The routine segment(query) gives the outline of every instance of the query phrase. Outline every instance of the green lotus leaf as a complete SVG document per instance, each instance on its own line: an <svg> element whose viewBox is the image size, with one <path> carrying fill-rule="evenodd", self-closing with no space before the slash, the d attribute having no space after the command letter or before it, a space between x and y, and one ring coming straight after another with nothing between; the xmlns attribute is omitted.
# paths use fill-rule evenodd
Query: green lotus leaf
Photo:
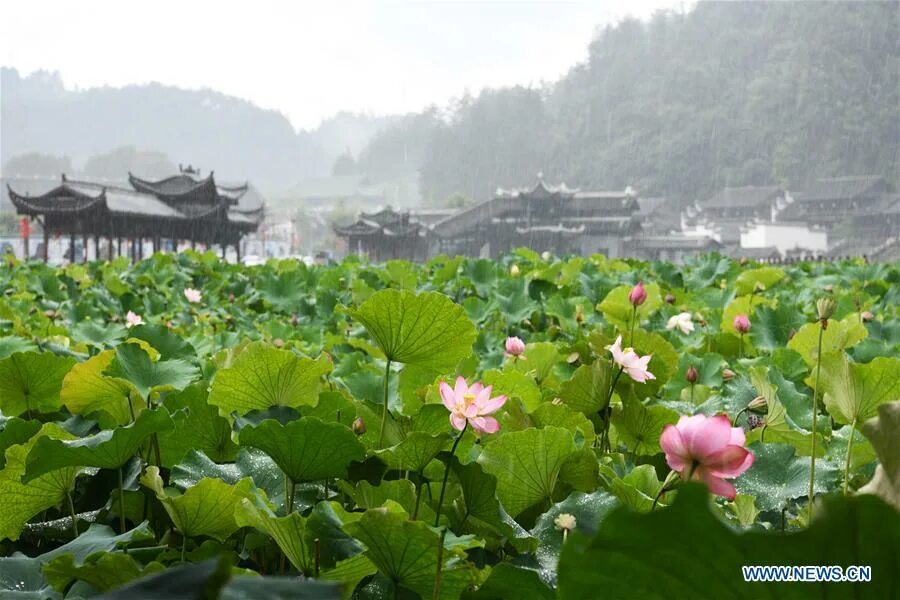
<svg viewBox="0 0 900 600"><path fill-rule="evenodd" d="M568 406L573 409L586 414L595 414L607 406L610 385L614 376L611 363L605 360L598 360L592 363L579 366L575 371L570 379L562 383L560 390L560 399Z"/></svg>
<svg viewBox="0 0 900 600"><path fill-rule="evenodd" d="M535 555L544 575L551 584L555 585L557 567L563 546L563 533L554 521L563 513L575 517L575 530L589 536L594 534L607 514L620 503L607 491L598 491L591 494L575 492L561 502L555 504L540 516L530 532L540 542Z"/></svg>
<svg viewBox="0 0 900 600"><path fill-rule="evenodd" d="M43 568L43 572L50 585L59 592L64 592L73 581L79 580L102 592L117 588L135 579L166 570L165 566L158 562L152 562L144 566L139 565L131 555L123 552L111 552L100 555L94 560L90 560L82 564L77 564L75 556L71 554L63 554L48 562Z"/></svg>
<svg viewBox="0 0 900 600"><path fill-rule="evenodd" d="M298 407L305 405L315 405L318 399L319 378L332 370L332 363L325 354L316 360L299 356L287 350L281 350L262 342L253 342L239 353L231 366L218 371L212 384L208 402L219 407L219 412L226 416L234 412L242 415L254 410L261 410L276 406Z"/></svg>
<svg viewBox="0 0 900 600"><path fill-rule="evenodd" d="M81 321L71 328L71 336L74 341L91 344L100 348L109 348L124 340L130 331L124 326L116 323L103 323L96 321Z"/></svg>
<svg viewBox="0 0 900 600"><path fill-rule="evenodd" d="M241 499L240 503L236 505L235 516L235 521L239 527L253 527L271 536L290 562L302 573L307 576L314 574L315 566L315 536L309 529L307 525L309 519L295 512L283 517L277 517L266 504L257 497Z"/></svg>
<svg viewBox="0 0 900 600"><path fill-rule="evenodd" d="M442 538L436 531L421 521L410 521L404 511L387 508L368 509L358 521L344 524L344 529L366 547L365 556L378 568L381 573L396 584L413 591L424 597L432 597L439 558L438 548ZM442 583L440 599L456 599L464 589L472 583L472 573L464 566L452 566L465 556L462 550L446 547L452 541L448 535L443 553Z"/></svg>
<svg viewBox="0 0 900 600"><path fill-rule="evenodd" d="M826 408L836 422L856 424L875 416L881 404L900 399L900 358L879 357L866 364L851 363L845 353L825 357L822 362L820 384L824 393L823 399ZM806 382L811 382L812 376Z"/></svg>
<svg viewBox="0 0 900 600"><path fill-rule="evenodd" d="M738 492L755 497L757 508L762 511L778 511L787 506L792 499L807 497L809 486L810 457L796 456L796 450L789 444L753 442L747 447L756 457L752 466L733 482ZM835 487L842 478L840 466L835 462L817 459L816 469L815 493L825 493Z"/></svg>
<svg viewBox="0 0 900 600"><path fill-rule="evenodd" d="M239 576L232 579L223 587L218 600L271 600L275 599L308 600L338 600L340 596L340 586L331 583L318 581L310 579L299 580L295 577L271 577Z"/></svg>
<svg viewBox="0 0 900 600"><path fill-rule="evenodd" d="M576 443L579 447L583 444L591 445L595 437L594 425L583 413L578 412L563 404L544 403L530 414L535 427L545 427L550 426L559 427L569 430L575 437Z"/></svg>
<svg viewBox="0 0 900 600"><path fill-rule="evenodd" d="M764 367L754 367L749 371L752 384L759 394L765 399L767 410L763 427L754 429L747 434L747 444L755 441L778 442L789 444L795 448L799 455L809 456L811 452L811 438L812 432L801 429L793 420L780 399L784 394L779 394L779 387L773 384L770 379L771 371ZM821 435L817 434L820 438L817 442L816 456L820 457L824 455L824 445L821 439ZM807 401L811 406L812 398Z"/></svg>
<svg viewBox="0 0 900 600"><path fill-rule="evenodd" d="M321 480L347 476L347 469L351 462L364 460L366 453L365 448L349 428L337 423L328 423L313 417L305 417L284 425L270 418L255 426L244 427L239 434L240 445L258 448L268 454L294 483Z"/></svg>
<svg viewBox="0 0 900 600"><path fill-rule="evenodd" d="M856 315L851 315L840 321L836 320L830 320L822 336L822 353L823 359L830 355L839 354L844 350L854 346L867 337L868 333L865 327ZM816 357L820 327L818 322L804 324L790 340L786 346L799 353L811 368L816 364Z"/></svg>
<svg viewBox="0 0 900 600"><path fill-rule="evenodd" d="M327 581L339 582L343 587L343 593L341 597L345 600L351 599L358 584L364 579L378 572L378 568L363 554L358 554L337 564L334 568L321 573L320 579Z"/></svg>
<svg viewBox="0 0 900 600"><path fill-rule="evenodd" d="M0 470L6 465L5 453L8 447L16 445L24 444L36 434L41 428L41 424L37 419L25 420L15 417L7 418L0 415L0 454Z"/></svg>
<svg viewBox="0 0 900 600"><path fill-rule="evenodd" d="M171 495L165 490L157 467L153 466L147 468L140 480L142 484L154 492L171 519L174 526L182 535L190 537L204 535L223 541L241 526L235 520L236 507L245 499L252 499L257 493L251 478L247 477L232 485L215 478L204 478L180 495Z"/></svg>
<svg viewBox="0 0 900 600"><path fill-rule="evenodd" d="M207 403L206 383L200 382L191 385L180 392L167 394L163 404L171 413L187 408L187 415L182 419L177 420L173 429L160 433L158 437L163 465L170 468L179 462L192 450L200 451L216 462L231 462L237 454L238 446L231 440L231 424L220 415L215 407Z"/></svg>
<svg viewBox="0 0 900 600"><path fill-rule="evenodd" d="M141 411L145 407L145 402L137 388L129 381L103 374L116 357L115 350L106 350L81 363L74 365L64 378L60 396L63 403L70 412L77 415L91 416L99 413L107 415L116 424L123 425L131 422L133 413Z"/></svg>
<svg viewBox="0 0 900 600"><path fill-rule="evenodd" d="M504 600L508 598L515 598L519 600L552 600L556 597L552 589L542 581L537 571L517 566L507 562L501 562L491 568L488 576L478 589L477 594L472 597L482 600Z"/></svg>
<svg viewBox="0 0 900 600"><path fill-rule="evenodd" d="M469 355L476 335L475 327L460 306L443 294L432 292L416 293L387 289L375 293L352 313L353 318L362 323L388 359L395 362L428 366L438 369L452 368L460 360Z"/></svg>
<svg viewBox="0 0 900 600"><path fill-rule="evenodd" d="M520 372L533 376L539 385L550 376L554 368L561 358L559 351L555 344L548 342L537 342L527 344L524 355L525 359L516 361L512 368Z"/></svg>
<svg viewBox="0 0 900 600"><path fill-rule="evenodd" d="M626 445L631 452L639 455L650 456L660 452L659 439L665 425L677 423L679 416L677 412L662 406L656 405L646 406L635 399L625 398L623 402L623 407L621 411L614 411L612 421L618 440Z"/></svg>
<svg viewBox="0 0 900 600"><path fill-rule="evenodd" d="M163 325L153 325L145 324L133 327L128 330L129 340L133 339L145 341L159 353L159 357L164 360L181 359L190 361L196 356L196 352L186 340Z"/></svg>
<svg viewBox="0 0 900 600"><path fill-rule="evenodd" d="M633 286L629 285L621 285L610 291L598 307L603 314L607 322L614 325L621 330L628 331L631 326L632 315L634 308L628 298ZM658 283L645 283L644 287L648 297L636 310L637 319L636 323L646 320L663 305L663 299Z"/></svg>
<svg viewBox="0 0 900 600"><path fill-rule="evenodd" d="M877 495L900 510L900 438L897 434L900 429L900 400L880 405L878 409L878 416L867 420L862 427L863 433L871 442L878 456L880 462L871 481L858 491L862 493L871 493Z"/></svg>
<svg viewBox="0 0 900 600"><path fill-rule="evenodd" d="M749 335L754 348L771 351L785 347L793 335L807 323L803 315L793 304L781 303L776 307L762 306L757 308Z"/></svg>
<svg viewBox="0 0 900 600"><path fill-rule="evenodd" d="M493 396L506 395L508 399L516 399L521 400L527 413L534 410L542 403L541 390L536 384L533 378L519 371L511 370L502 371L494 370L485 371L481 379L483 385L493 385Z"/></svg>
<svg viewBox="0 0 900 600"><path fill-rule="evenodd" d="M153 434L174 428L173 418L165 408L143 411L132 424L111 430L104 430L88 437L64 440L45 437L39 438L27 457L27 468L22 481L26 483L45 474L68 467L94 467L110 469L118 469L131 459L143 443Z"/></svg>
<svg viewBox="0 0 900 600"><path fill-rule="evenodd" d="M180 390L187 386L199 376L198 370L188 362L180 359L162 360L155 360L137 343L127 343L119 345L116 349L116 358L107 369L106 374L128 380L136 387L143 397L149 399L151 393L169 390Z"/></svg>
<svg viewBox="0 0 900 600"><path fill-rule="evenodd" d="M37 346L30 340L18 336L10 335L6 335L0 339L0 359L4 359L15 353L24 352L29 352L37 350Z"/></svg>
<svg viewBox="0 0 900 600"><path fill-rule="evenodd" d="M604 468L604 472L610 479L609 489L612 494L624 505L638 512L648 512L652 509L654 501L664 485L658 478L656 470L652 465L644 464L635 467L623 477L617 477L614 471L609 467ZM665 506L666 498L660 498L657 506Z"/></svg>
<svg viewBox="0 0 900 600"><path fill-rule="evenodd" d="M755 290L757 293L769 290L774 285L782 280L785 276L784 270L776 267L771 267L770 266L753 269L743 270L735 281L735 293L740 296L753 293Z"/></svg>
<svg viewBox="0 0 900 600"><path fill-rule="evenodd" d="M75 466L43 475L27 483L21 481L26 469L26 461L40 440L55 438L69 440L75 437L53 422L42 425L39 431L22 444L8 447L5 452L6 462L5 466L0 472L0 540L17 539L27 521L42 511L60 504L72 490L80 469Z"/></svg>
<svg viewBox="0 0 900 600"><path fill-rule="evenodd" d="M384 450L377 452L378 457L386 463L388 467L400 470L421 471L443 450L448 449L451 443L451 436L447 433L432 434L422 431L413 431L400 443Z"/></svg>
<svg viewBox="0 0 900 600"><path fill-rule="evenodd" d="M67 372L72 368L76 361L69 357L61 357L49 352L19 352L0 360L0 412L8 416L29 415L57 410L61 407L60 392L63 380Z"/></svg>
<svg viewBox="0 0 900 600"><path fill-rule="evenodd" d="M552 504L552 495L564 463L577 449L572 433L559 427L548 427L541 429L529 429L507 433L489 442L477 460L486 472L497 478L497 495L503 507L514 518L530 507L541 502Z"/></svg>
<svg viewBox="0 0 900 600"><path fill-rule="evenodd" d="M739 533L729 527L710 511L708 494L702 486L693 484L680 491L673 507L640 515L623 508L608 513L595 536L572 535L564 548L559 564L559 598L594 598L600 589L605 596L628 598L693 598L710 599L743 597L808 598L812 587L842 591L834 593L871 598L889 598L900 584L897 557L900 553L900 515L878 499L870 496L827 498L821 516L806 530L785 535L755 532ZM747 584L741 578L741 567L755 565L809 565L813 556L816 565L867 565L872 567L872 582L822 584L774 582Z"/></svg>

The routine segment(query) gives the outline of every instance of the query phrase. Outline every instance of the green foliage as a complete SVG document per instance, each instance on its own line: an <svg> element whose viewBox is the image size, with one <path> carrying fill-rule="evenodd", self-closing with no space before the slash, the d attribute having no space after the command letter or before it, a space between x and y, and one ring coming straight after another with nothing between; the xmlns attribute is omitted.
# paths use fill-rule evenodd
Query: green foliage
<svg viewBox="0 0 900 600"><path fill-rule="evenodd" d="M211 254L158 255L142 263L81 264L58 270L33 261L0 269L0 598L178 597L173 590L205 590L209 597L433 597L440 569L439 598L630 596L633 587L678 595L755 596L741 580L696 585L684 575L731 567L734 551L790 544L807 524L811 435L817 435L815 514L843 487L897 502L895 427L898 265L806 264L748 270L723 257L702 257L683 265L589 258L549 259L524 248L498 262L446 257L422 266L395 260L382 267L355 258L329 265L302 266L289 259L249 268L220 262ZM733 482L739 493L734 501L697 499L669 469L659 441L663 427L691 414L723 415L744 429L755 463ZM489 385L508 400L493 413L500 431L454 430L437 385L460 376ZM676 306L647 300L632 340L657 379L638 383L615 365L607 347L620 335L630 345L629 305L614 301L640 277L654 297L673 290ZM853 498L856 508L834 517L835 538L814 538L826 554L851 527L891 551L887 516L857 522L867 501ZM812 405L818 332L812 311L824 281L831 285L842 320L832 319L825 333L817 408ZM727 323L735 311L749 311L754 324L741 359ZM584 559L605 587L572 593L573 570L565 564ZM682 311L701 314L707 323L689 335L664 329L668 318ZM386 386L391 415L383 412L385 358L405 364ZM505 356L504 340L514 334L527 341L524 357ZM148 324L124 330L117 324L126 310L139 311ZM677 562L709 544L722 548L689 565ZM202 305L189 305L181 292L188 284L203 291ZM589 534L607 541L571 559ZM878 319L864 324L855 310L856 296ZM795 560L817 565L819 557L798 549ZM53 320L32 307L52 306ZM820 536L816 518L805 535ZM690 366L699 372L693 385L686 378ZM609 555L622 542L628 552Z"/></svg>

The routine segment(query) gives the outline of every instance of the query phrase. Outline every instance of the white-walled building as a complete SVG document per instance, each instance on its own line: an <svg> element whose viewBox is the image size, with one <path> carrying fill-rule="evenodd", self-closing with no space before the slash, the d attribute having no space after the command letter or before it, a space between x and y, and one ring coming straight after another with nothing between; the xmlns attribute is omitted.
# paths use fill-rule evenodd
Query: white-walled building
<svg viewBox="0 0 900 600"><path fill-rule="evenodd" d="M792 250L800 249L823 254L828 248L827 232L810 228L806 223L754 223L741 228L740 239L740 247L745 248L765 248L774 247L783 255Z"/></svg>

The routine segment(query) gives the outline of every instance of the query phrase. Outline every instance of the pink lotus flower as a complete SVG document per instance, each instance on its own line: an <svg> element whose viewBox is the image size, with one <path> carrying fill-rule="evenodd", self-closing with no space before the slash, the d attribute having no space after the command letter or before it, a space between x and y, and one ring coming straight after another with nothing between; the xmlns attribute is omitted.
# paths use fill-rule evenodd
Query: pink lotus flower
<svg viewBox="0 0 900 600"><path fill-rule="evenodd" d="M492 386L485 387L478 381L471 386L467 385L465 378L459 375L453 388L443 380L440 384L440 392L443 404L450 412L450 422L455 429L462 431L468 422L476 431L484 433L496 433L499 429L499 423L495 418L487 416L501 408L507 400L506 396L502 395L491 398Z"/></svg>
<svg viewBox="0 0 900 600"><path fill-rule="evenodd" d="M637 285L634 286L629 294L628 298L632 305L636 307L642 305L646 301L647 297L647 293L641 281L639 281Z"/></svg>
<svg viewBox="0 0 900 600"><path fill-rule="evenodd" d="M518 337L512 336L506 339L505 346L506 352L511 356L518 357L524 353L525 349L525 342Z"/></svg>
<svg viewBox="0 0 900 600"><path fill-rule="evenodd" d="M126 315L126 326L129 328L133 326L141 325L145 323L141 316L129 310Z"/></svg>
<svg viewBox="0 0 900 600"><path fill-rule="evenodd" d="M654 375L647 370L652 355L640 356L631 348L621 349L622 336L619 336L612 346L607 347L612 354L614 362L620 366L632 379L638 382L643 383L649 380L656 379Z"/></svg>
<svg viewBox="0 0 900 600"><path fill-rule="evenodd" d="M660 445L665 453L667 464L684 479L703 481L714 494L733 500L736 494L734 486L723 478L734 478L745 472L754 462L755 456L744 447L745 435L742 428L733 428L728 418L723 415L708 417L701 415L681 416L676 425L667 425L661 434Z"/></svg>
<svg viewBox="0 0 900 600"><path fill-rule="evenodd" d="M202 300L202 295L201 291L191 288L185 288L183 292L186 299L191 303L200 303Z"/></svg>
<svg viewBox="0 0 900 600"><path fill-rule="evenodd" d="M750 331L751 325L750 321L747 315L743 314L739 314L734 318L733 325L737 332L743 335Z"/></svg>

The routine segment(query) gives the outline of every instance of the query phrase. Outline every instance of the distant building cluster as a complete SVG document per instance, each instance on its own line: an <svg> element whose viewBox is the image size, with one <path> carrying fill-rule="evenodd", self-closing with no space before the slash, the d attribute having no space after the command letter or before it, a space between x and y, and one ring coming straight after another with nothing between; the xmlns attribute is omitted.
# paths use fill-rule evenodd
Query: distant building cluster
<svg viewBox="0 0 900 600"><path fill-rule="evenodd" d="M368 255L373 261L400 258L420 261L441 254L492 258L521 246L562 255L603 253L608 256L679 261L688 256L714 251L734 257L776 262L802 258L831 258L862 255L873 260L894 260L900 257L900 199L881 176L856 176L818 179L807 191L794 193L777 186L726 188L679 211L663 198L641 198L630 188L623 191L585 191L547 184L539 175L537 183L529 188L510 190L498 189L492 198L460 210L395 210L387 207L372 213L361 212L355 222L334 227L344 252Z"/></svg>

